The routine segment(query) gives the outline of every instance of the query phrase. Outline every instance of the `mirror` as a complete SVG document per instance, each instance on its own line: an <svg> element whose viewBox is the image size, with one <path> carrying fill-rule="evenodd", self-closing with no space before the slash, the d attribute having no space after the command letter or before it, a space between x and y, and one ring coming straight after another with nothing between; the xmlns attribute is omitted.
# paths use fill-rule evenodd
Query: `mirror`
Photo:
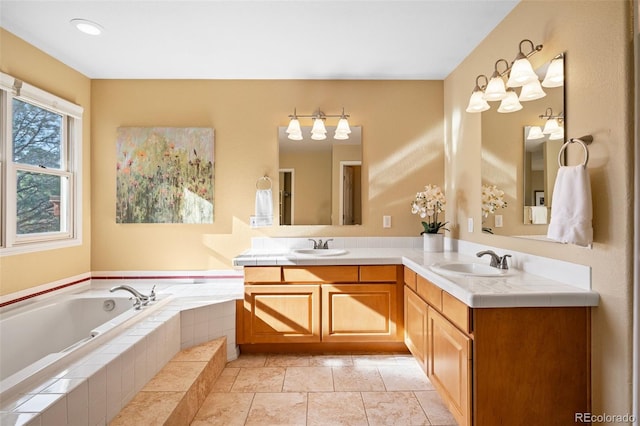
<svg viewBox="0 0 640 426"><path fill-rule="evenodd" d="M279 225L362 225L361 174L362 160L361 137L362 130L360 126L351 126L351 133L348 140L335 140L332 136L335 132L335 127L327 126L327 139L318 141L310 139L311 126L302 126L303 139L298 141L287 139L286 127L278 127L279 155Z"/></svg>
<svg viewBox="0 0 640 426"><path fill-rule="evenodd" d="M547 96L536 100L521 102L523 109L510 113L497 113L498 102L491 103L491 109L482 112L481 124L482 128L482 162L481 167L483 194L483 232L499 235L540 239L546 240L547 229L550 218L551 205L558 166L558 154L565 139L566 118L564 84L557 87L542 87ZM487 199L491 198L491 193L500 195L502 191L506 206L496 209L488 208ZM545 77L550 61L535 71L541 82ZM552 119L556 120L561 127L554 132L543 127Z"/></svg>

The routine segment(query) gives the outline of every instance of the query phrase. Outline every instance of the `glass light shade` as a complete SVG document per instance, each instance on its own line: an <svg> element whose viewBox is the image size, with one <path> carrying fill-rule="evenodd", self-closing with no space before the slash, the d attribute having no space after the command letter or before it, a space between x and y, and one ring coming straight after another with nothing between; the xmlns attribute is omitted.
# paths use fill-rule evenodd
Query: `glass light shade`
<svg viewBox="0 0 640 426"><path fill-rule="evenodd" d="M542 131L542 129L538 126L531 126L529 130L527 137L527 140L534 140L543 138L545 136Z"/></svg>
<svg viewBox="0 0 640 426"><path fill-rule="evenodd" d="M319 118L314 119L314 120L311 132L313 134L326 134L326 128L325 128L323 120Z"/></svg>
<svg viewBox="0 0 640 426"><path fill-rule="evenodd" d="M560 127L557 120L554 118L550 118L552 119L548 119L542 131L545 134L550 134L559 129Z"/></svg>
<svg viewBox="0 0 640 426"><path fill-rule="evenodd" d="M99 35L103 32L103 28L98 24L94 22L84 19L78 18L74 18L69 22L73 25L80 31L86 34L95 36Z"/></svg>
<svg viewBox="0 0 640 426"><path fill-rule="evenodd" d="M296 118L292 118L286 130L286 133L290 135L293 133L301 133L301 127L298 119Z"/></svg>
<svg viewBox="0 0 640 426"><path fill-rule="evenodd" d="M507 84L508 87L520 87L534 80L537 80L538 78L533 69L528 59L524 58L520 58L515 61L512 66Z"/></svg>
<svg viewBox="0 0 640 426"><path fill-rule="evenodd" d="M530 101L542 98L546 96L546 94L543 90L540 84L539 80L536 79L522 86L519 98L520 101Z"/></svg>
<svg viewBox="0 0 640 426"><path fill-rule="evenodd" d="M345 140L349 139L349 135L345 132L340 132L336 131L334 135L334 139L339 140Z"/></svg>
<svg viewBox="0 0 640 426"><path fill-rule="evenodd" d="M563 127L559 127L558 129L554 131L549 135L549 139L552 140L559 140L564 139L564 131Z"/></svg>
<svg viewBox="0 0 640 426"><path fill-rule="evenodd" d="M300 133L292 132L293 133L289 133L287 137L291 140L303 140L303 137L301 131Z"/></svg>
<svg viewBox="0 0 640 426"><path fill-rule="evenodd" d="M506 90L504 82L501 76L493 76L490 80L485 90L483 98L487 101L495 101L502 100L506 95Z"/></svg>
<svg viewBox="0 0 640 426"><path fill-rule="evenodd" d="M512 90L509 90L506 95L506 97L502 100L500 105L497 111L501 113L508 113L517 111L523 108L518 99L516 92Z"/></svg>
<svg viewBox="0 0 640 426"><path fill-rule="evenodd" d="M312 133L311 135L311 139L316 140L324 140L327 138L325 133Z"/></svg>
<svg viewBox="0 0 640 426"><path fill-rule="evenodd" d="M564 62L562 57L552 60L548 68L541 86L550 88L563 86L564 80Z"/></svg>
<svg viewBox="0 0 640 426"><path fill-rule="evenodd" d="M341 118L338 123L336 129L336 134L339 133L350 134L351 132L349 124L347 119L345 118Z"/></svg>
<svg viewBox="0 0 640 426"><path fill-rule="evenodd" d="M484 98L484 93L479 89L472 93L469 103L466 109L466 112L473 113L485 111L489 109L490 107L486 100Z"/></svg>

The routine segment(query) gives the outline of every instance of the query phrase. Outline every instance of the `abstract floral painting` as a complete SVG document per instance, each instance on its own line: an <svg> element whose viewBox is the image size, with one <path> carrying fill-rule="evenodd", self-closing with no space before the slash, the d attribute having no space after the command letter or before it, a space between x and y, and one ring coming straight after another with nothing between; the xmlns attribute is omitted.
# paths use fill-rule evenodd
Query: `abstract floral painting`
<svg viewBox="0 0 640 426"><path fill-rule="evenodd" d="M116 200L116 223L213 223L214 199L214 137L212 128L135 127L122 127L117 129Z"/></svg>

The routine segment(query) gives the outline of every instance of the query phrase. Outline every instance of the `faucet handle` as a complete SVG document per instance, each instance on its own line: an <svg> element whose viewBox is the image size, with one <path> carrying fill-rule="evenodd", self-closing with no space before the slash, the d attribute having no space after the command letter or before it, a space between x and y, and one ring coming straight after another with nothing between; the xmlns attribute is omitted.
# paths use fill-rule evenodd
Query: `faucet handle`
<svg viewBox="0 0 640 426"><path fill-rule="evenodd" d="M156 299L156 293L155 291L156 285L153 285L153 286L149 295L149 300L151 301L155 301Z"/></svg>
<svg viewBox="0 0 640 426"><path fill-rule="evenodd" d="M323 243L325 244L321 247L324 249L328 249L329 248L328 243L331 241L333 241L333 239L328 239Z"/></svg>
<svg viewBox="0 0 640 426"><path fill-rule="evenodd" d="M512 256L508 254L504 254L506 255L502 256L500 264L500 269L507 270L509 269L507 258L513 257Z"/></svg>
<svg viewBox="0 0 640 426"><path fill-rule="evenodd" d="M318 242L316 240L312 239L309 238L308 240L313 242L313 249L317 249L319 248L318 246Z"/></svg>

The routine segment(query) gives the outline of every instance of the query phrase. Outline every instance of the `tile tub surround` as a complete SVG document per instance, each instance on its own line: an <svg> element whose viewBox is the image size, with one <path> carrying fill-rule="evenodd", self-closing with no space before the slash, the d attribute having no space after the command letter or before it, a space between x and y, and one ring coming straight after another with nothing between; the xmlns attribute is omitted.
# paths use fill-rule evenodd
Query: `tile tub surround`
<svg viewBox="0 0 640 426"><path fill-rule="evenodd" d="M474 254L481 250L492 250L501 255L507 252L498 248L445 238L446 251L442 253L429 253L420 249L421 239L410 237L384 238L336 238L330 243L332 248L344 248L348 253L338 256L317 256L299 255L292 251L296 248L308 248L310 242L303 238L259 238L252 241L252 248L234 259L235 266L262 266L277 265L281 266L403 264L417 272L472 308L503 307L586 306L598 306L599 295L591 290L591 267L517 252L511 252L511 275L500 277L460 277L446 276L435 273L430 266L440 262L464 262L488 264L488 259L479 259ZM380 248L380 244L388 244L388 248Z"/></svg>
<svg viewBox="0 0 640 426"><path fill-rule="evenodd" d="M418 364L410 354L375 354L342 353L338 354L243 354L236 360L228 363L190 425L196 426L213 425L262 425L269 424L332 425L343 424L358 425L411 424L456 425L455 421Z"/></svg>
<svg viewBox="0 0 640 426"><path fill-rule="evenodd" d="M20 395L0 402L0 425L24 424L35 425L79 424L107 424L179 350L219 337L227 336L227 359L235 359L238 355L235 339L235 299L242 296L242 279L234 272L234 278L227 278L211 282L175 284L168 279L158 284L158 294L165 294L171 290L173 299L159 310L131 325L105 344L42 382L36 384ZM106 293L111 286L124 283L130 284L146 293L157 280L140 282L130 279L122 280L99 280L91 284L92 291ZM221 297L228 301L220 302Z"/></svg>

